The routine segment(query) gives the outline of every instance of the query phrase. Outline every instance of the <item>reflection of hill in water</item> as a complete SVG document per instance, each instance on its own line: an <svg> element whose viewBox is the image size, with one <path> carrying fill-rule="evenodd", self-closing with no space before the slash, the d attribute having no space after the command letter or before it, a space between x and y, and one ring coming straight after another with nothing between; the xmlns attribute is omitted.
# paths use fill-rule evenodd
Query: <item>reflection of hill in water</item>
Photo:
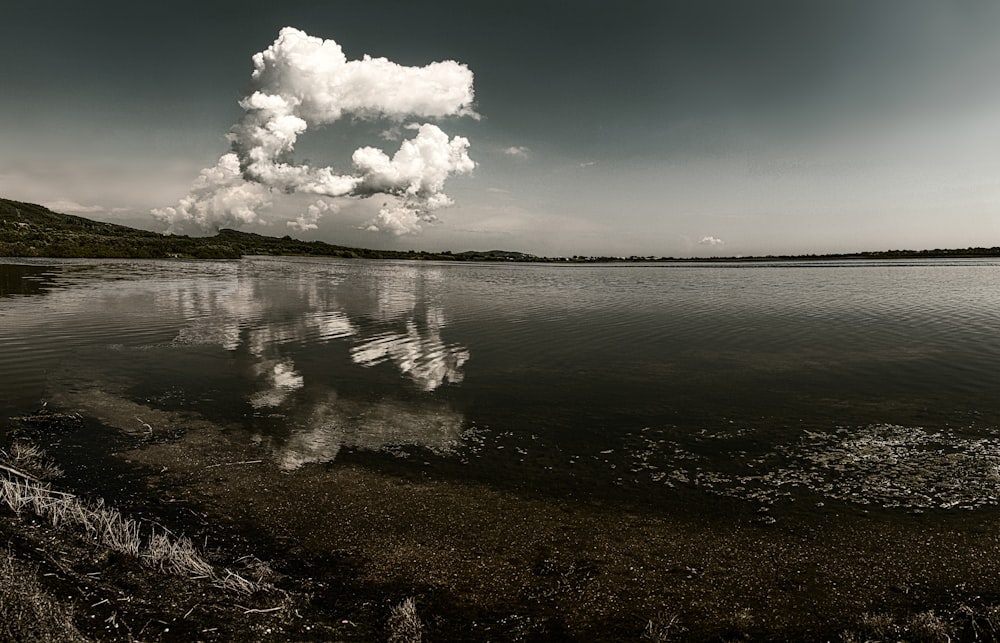
<svg viewBox="0 0 1000 643"><path fill-rule="evenodd" d="M446 315L438 299L439 269L429 266L345 263L258 258L230 263L171 264L86 262L56 267L0 265L0 283L14 283L16 288L4 286L10 327L29 329L43 317L48 342L24 352L23 363L36 362L41 350L62 356L58 368L48 368L25 386L30 396L38 389L52 405L80 411L122 431L147 438L149 424L155 436L189 427L241 426L273 445L283 468L332 459L341 448L378 449L404 444L444 453L460 435L464 416L427 394L447 384L461 382L468 349L444 340ZM38 284L32 277L52 273L55 286L45 297L19 300L18 294L32 294ZM5 365L13 367L22 364L9 356Z"/></svg>
<svg viewBox="0 0 1000 643"><path fill-rule="evenodd" d="M6 297L20 295L36 295L45 293L44 276L51 269L43 266L17 265L0 263L0 297Z"/></svg>

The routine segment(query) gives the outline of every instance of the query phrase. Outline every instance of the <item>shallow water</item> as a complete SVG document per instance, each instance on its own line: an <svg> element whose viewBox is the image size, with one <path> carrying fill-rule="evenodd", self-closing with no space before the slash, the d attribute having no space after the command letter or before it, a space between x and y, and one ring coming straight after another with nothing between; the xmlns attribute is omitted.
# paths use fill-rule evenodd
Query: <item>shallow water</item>
<svg viewBox="0 0 1000 643"><path fill-rule="evenodd" d="M40 261L0 264L0 418L35 410L44 402L70 409L98 398L120 406L121 422L132 422L127 403L195 416L244 431L268 447L279 469L291 470L361 452L373 466L399 467L551 494L612 494L654 504L677 494L702 494L758 503L767 509L806 499L811 506L834 502L892 511L973 510L1000 503L1000 374L1000 263L994 260L610 265L448 264L283 258L250 258L232 262ZM147 422L132 411L137 432Z"/></svg>

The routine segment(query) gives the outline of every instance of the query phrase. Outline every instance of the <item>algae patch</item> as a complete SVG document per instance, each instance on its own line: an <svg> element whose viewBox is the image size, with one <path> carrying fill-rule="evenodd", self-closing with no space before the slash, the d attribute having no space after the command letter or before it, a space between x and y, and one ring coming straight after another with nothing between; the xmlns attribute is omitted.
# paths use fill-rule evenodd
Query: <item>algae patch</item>
<svg viewBox="0 0 1000 643"><path fill-rule="evenodd" d="M661 432L648 430L642 433L634 453L633 471L646 473L652 481L668 485L689 484L717 494L772 504L782 498L793 498L797 490L829 499L885 508L924 509L973 509L1000 504L1000 437L973 437L948 428L935 430L891 424L874 424L858 428L839 428L826 432L807 431L797 440L756 455L735 448L727 453L733 470L724 472L708 466L708 459L683 446L679 441L664 439ZM712 442L723 449L729 442L727 434L702 436L700 447Z"/></svg>

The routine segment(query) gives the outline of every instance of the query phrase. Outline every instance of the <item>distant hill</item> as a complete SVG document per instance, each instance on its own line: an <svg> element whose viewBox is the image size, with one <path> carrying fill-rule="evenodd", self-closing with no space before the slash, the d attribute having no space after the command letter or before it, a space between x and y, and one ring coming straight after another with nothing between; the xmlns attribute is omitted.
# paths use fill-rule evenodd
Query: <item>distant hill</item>
<svg viewBox="0 0 1000 643"><path fill-rule="evenodd" d="M281 255L407 259L457 261L536 260L533 256L522 253L496 250L484 252L471 251L455 254L450 252L396 251L374 250L333 245L318 241L308 242L294 239L289 236L279 238L225 229L210 237L192 237L184 235L166 235L119 225L94 221L83 217L56 213L40 205L0 199L0 256L15 257L136 258L173 258L230 259L248 255Z"/></svg>
<svg viewBox="0 0 1000 643"><path fill-rule="evenodd" d="M729 262L931 258L1000 257L1000 247L921 250L891 250L845 254L691 258L640 256L617 257L597 256L576 256L569 258L545 258L519 252L501 250L453 252L399 251L377 250L333 245L318 241L306 242L287 236L279 238L225 229L210 237L192 237L184 235L166 235L54 212L40 205L0 199L0 256L16 257L139 258L235 259L247 255L319 256L350 258L435 260L442 261L486 261L596 263L663 261Z"/></svg>

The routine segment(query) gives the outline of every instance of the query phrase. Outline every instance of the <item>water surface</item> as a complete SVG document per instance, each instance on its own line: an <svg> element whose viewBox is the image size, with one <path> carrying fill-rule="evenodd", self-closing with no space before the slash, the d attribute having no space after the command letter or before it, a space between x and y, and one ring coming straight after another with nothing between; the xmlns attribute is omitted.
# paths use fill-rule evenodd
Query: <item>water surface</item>
<svg viewBox="0 0 1000 643"><path fill-rule="evenodd" d="M1000 289L1000 263L993 260L955 260L603 265L463 264L291 258L251 258L221 262L51 260L0 264L0 417L32 411L43 403L68 408L99 400L197 416L266 444L279 469L289 471L363 452L374 466L400 467L552 494L615 494L653 504L679 494L700 494L776 506L798 501L845 503L891 511L975 509L998 503L1000 476Z"/></svg>

